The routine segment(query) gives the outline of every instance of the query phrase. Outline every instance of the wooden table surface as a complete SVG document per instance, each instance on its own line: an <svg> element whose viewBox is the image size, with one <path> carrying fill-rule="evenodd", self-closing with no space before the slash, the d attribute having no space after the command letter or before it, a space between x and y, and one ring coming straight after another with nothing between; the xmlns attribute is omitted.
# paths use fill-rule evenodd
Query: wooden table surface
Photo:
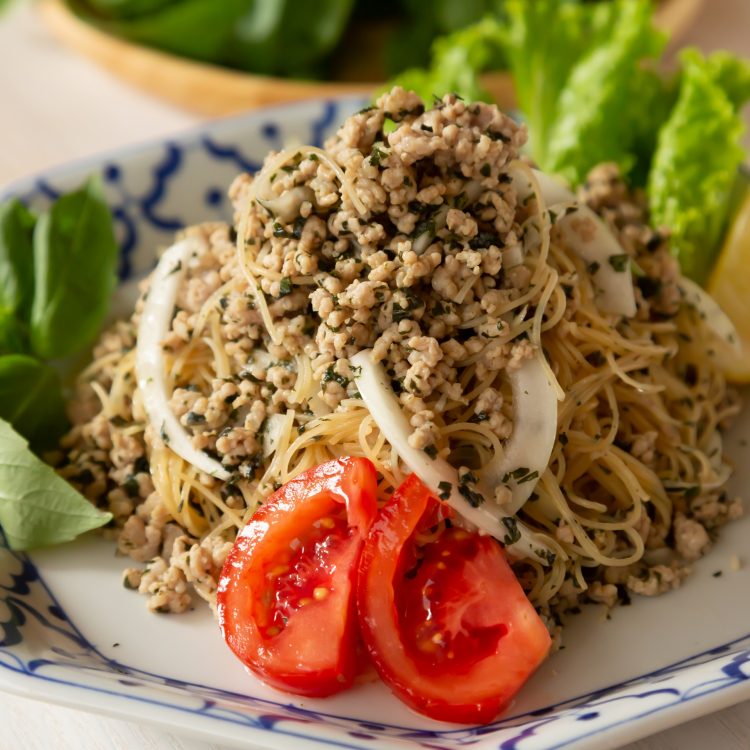
<svg viewBox="0 0 750 750"><path fill-rule="evenodd" d="M198 118L130 88L58 44L36 18L31 3L17 0L0 20L0 186L29 173L104 150L161 136L195 124ZM5 695L0 700L0 750L181 750L224 750L219 747L136 724ZM629 745L626 750L748 750L750 746L750 701ZM750 0L711 0L685 41L709 51L721 47L750 56Z"/></svg>

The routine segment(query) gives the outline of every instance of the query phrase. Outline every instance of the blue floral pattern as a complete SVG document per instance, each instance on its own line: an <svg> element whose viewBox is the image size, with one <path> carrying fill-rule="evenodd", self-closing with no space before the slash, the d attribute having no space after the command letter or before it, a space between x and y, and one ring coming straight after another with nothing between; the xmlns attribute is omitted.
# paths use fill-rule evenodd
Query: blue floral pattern
<svg viewBox="0 0 750 750"><path fill-rule="evenodd" d="M443 750L472 746L502 750L547 750L585 744L592 748L606 735L644 717L708 698L719 691L746 689L750 673L750 634L638 678L531 712L518 714L479 728L421 730L393 724L365 722L184 681L134 668L104 655L83 636L34 565L33 557L12 552L0 542L0 672L12 673L13 679L44 683L50 688L75 690L85 708L85 693L96 693L113 710L127 716L130 705L152 706L200 718L207 734L220 725L237 727L249 742L270 731L304 746L304 740L323 742L333 747L365 749L397 739L400 745ZM362 104L357 99L307 103L221 121L174 140L144 146L116 156L66 167L13 186L9 192L40 208L76 185L91 172L100 174L113 210L121 249L120 275L123 281L148 269L153 262L153 248L169 243L175 231L198 218L227 218L230 207L224 191L237 171L257 170L266 151L292 139L319 145L345 115Z"/></svg>

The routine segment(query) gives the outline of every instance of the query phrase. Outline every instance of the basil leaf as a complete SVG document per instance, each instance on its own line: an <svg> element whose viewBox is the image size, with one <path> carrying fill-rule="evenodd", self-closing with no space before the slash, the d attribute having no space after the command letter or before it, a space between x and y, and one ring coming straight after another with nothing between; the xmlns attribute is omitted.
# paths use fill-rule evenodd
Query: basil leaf
<svg viewBox="0 0 750 750"><path fill-rule="evenodd" d="M84 532L101 526L111 520L111 514L99 511L86 499L31 452L25 440L6 422L0 419L0 524L11 549L21 550L62 543L73 539Z"/></svg>
<svg viewBox="0 0 750 750"><path fill-rule="evenodd" d="M48 213L39 218L34 233L35 290L31 314L30 338L33 352L44 359L68 356L89 344L99 331L108 310L111 296L116 284L115 267L118 251L113 232L111 217L99 180L91 178L82 189L59 198Z"/></svg>
<svg viewBox="0 0 750 750"><path fill-rule="evenodd" d="M60 380L56 371L48 365L26 355L13 354L0 357L0 418L8 421L38 450L53 447L67 426Z"/></svg>
<svg viewBox="0 0 750 750"><path fill-rule="evenodd" d="M11 354L23 353L26 349L25 338L23 327L9 308L0 308L0 356Z"/></svg>
<svg viewBox="0 0 750 750"><path fill-rule="evenodd" d="M34 262L32 240L35 218L27 208L17 199L12 199L0 205L0 307L27 319L30 312L34 289Z"/></svg>

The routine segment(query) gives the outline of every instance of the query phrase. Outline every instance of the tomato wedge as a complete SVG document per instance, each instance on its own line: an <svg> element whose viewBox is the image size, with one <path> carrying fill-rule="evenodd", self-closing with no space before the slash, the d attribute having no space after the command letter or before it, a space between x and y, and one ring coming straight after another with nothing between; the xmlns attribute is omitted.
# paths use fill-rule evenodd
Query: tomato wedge
<svg viewBox="0 0 750 750"><path fill-rule="evenodd" d="M491 538L449 527L436 538L421 545L418 540L434 521L438 502L415 475L408 477L382 509L370 531L362 553L357 588L357 600L361 633L376 669L395 694L415 710L437 720L464 723L486 723L496 716L544 659L550 649L549 633L526 597L497 542Z"/></svg>
<svg viewBox="0 0 750 750"><path fill-rule="evenodd" d="M285 484L260 507L239 534L222 570L217 597L218 621L227 644L250 670L273 687L307 696L326 696L350 686L356 673L357 624L354 589L362 544L376 514L377 476L373 464L365 458L340 458L311 469Z"/></svg>

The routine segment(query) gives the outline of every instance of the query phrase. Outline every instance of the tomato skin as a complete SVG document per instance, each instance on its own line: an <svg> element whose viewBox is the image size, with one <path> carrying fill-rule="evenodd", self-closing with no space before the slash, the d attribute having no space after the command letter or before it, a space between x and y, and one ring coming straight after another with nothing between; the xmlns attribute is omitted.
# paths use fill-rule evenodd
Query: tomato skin
<svg viewBox="0 0 750 750"><path fill-rule="evenodd" d="M414 474L401 485L377 516L362 551L357 587L357 603L361 633L372 660L382 679L400 699L417 711L437 720L461 723L487 723L506 707L524 682L546 657L550 646L550 635L525 595L497 542L488 537L464 532L450 533L431 551L427 545L422 569L409 572L411 538L421 521L437 502ZM455 638L456 654L443 650L441 658L429 656L437 651L429 640L420 641L424 628L443 625L447 634L468 631L476 638L477 654L462 645L461 638ZM430 586L458 595L470 590L472 601L455 600L455 605L429 601ZM440 563L440 554L458 552L469 557L455 555L450 565ZM421 630L417 629L420 602L427 606ZM434 633L440 644L441 634Z"/></svg>
<svg viewBox="0 0 750 750"><path fill-rule="evenodd" d="M222 568L217 595L217 610L221 631L229 647L252 672L269 684L281 690L307 696L326 696L351 686L356 672L357 623L354 592L357 569L363 540L377 512L377 477L375 468L367 458L346 458L329 461L300 475L283 486L260 507L240 533ZM320 600L311 595L319 585L327 592Z"/></svg>

